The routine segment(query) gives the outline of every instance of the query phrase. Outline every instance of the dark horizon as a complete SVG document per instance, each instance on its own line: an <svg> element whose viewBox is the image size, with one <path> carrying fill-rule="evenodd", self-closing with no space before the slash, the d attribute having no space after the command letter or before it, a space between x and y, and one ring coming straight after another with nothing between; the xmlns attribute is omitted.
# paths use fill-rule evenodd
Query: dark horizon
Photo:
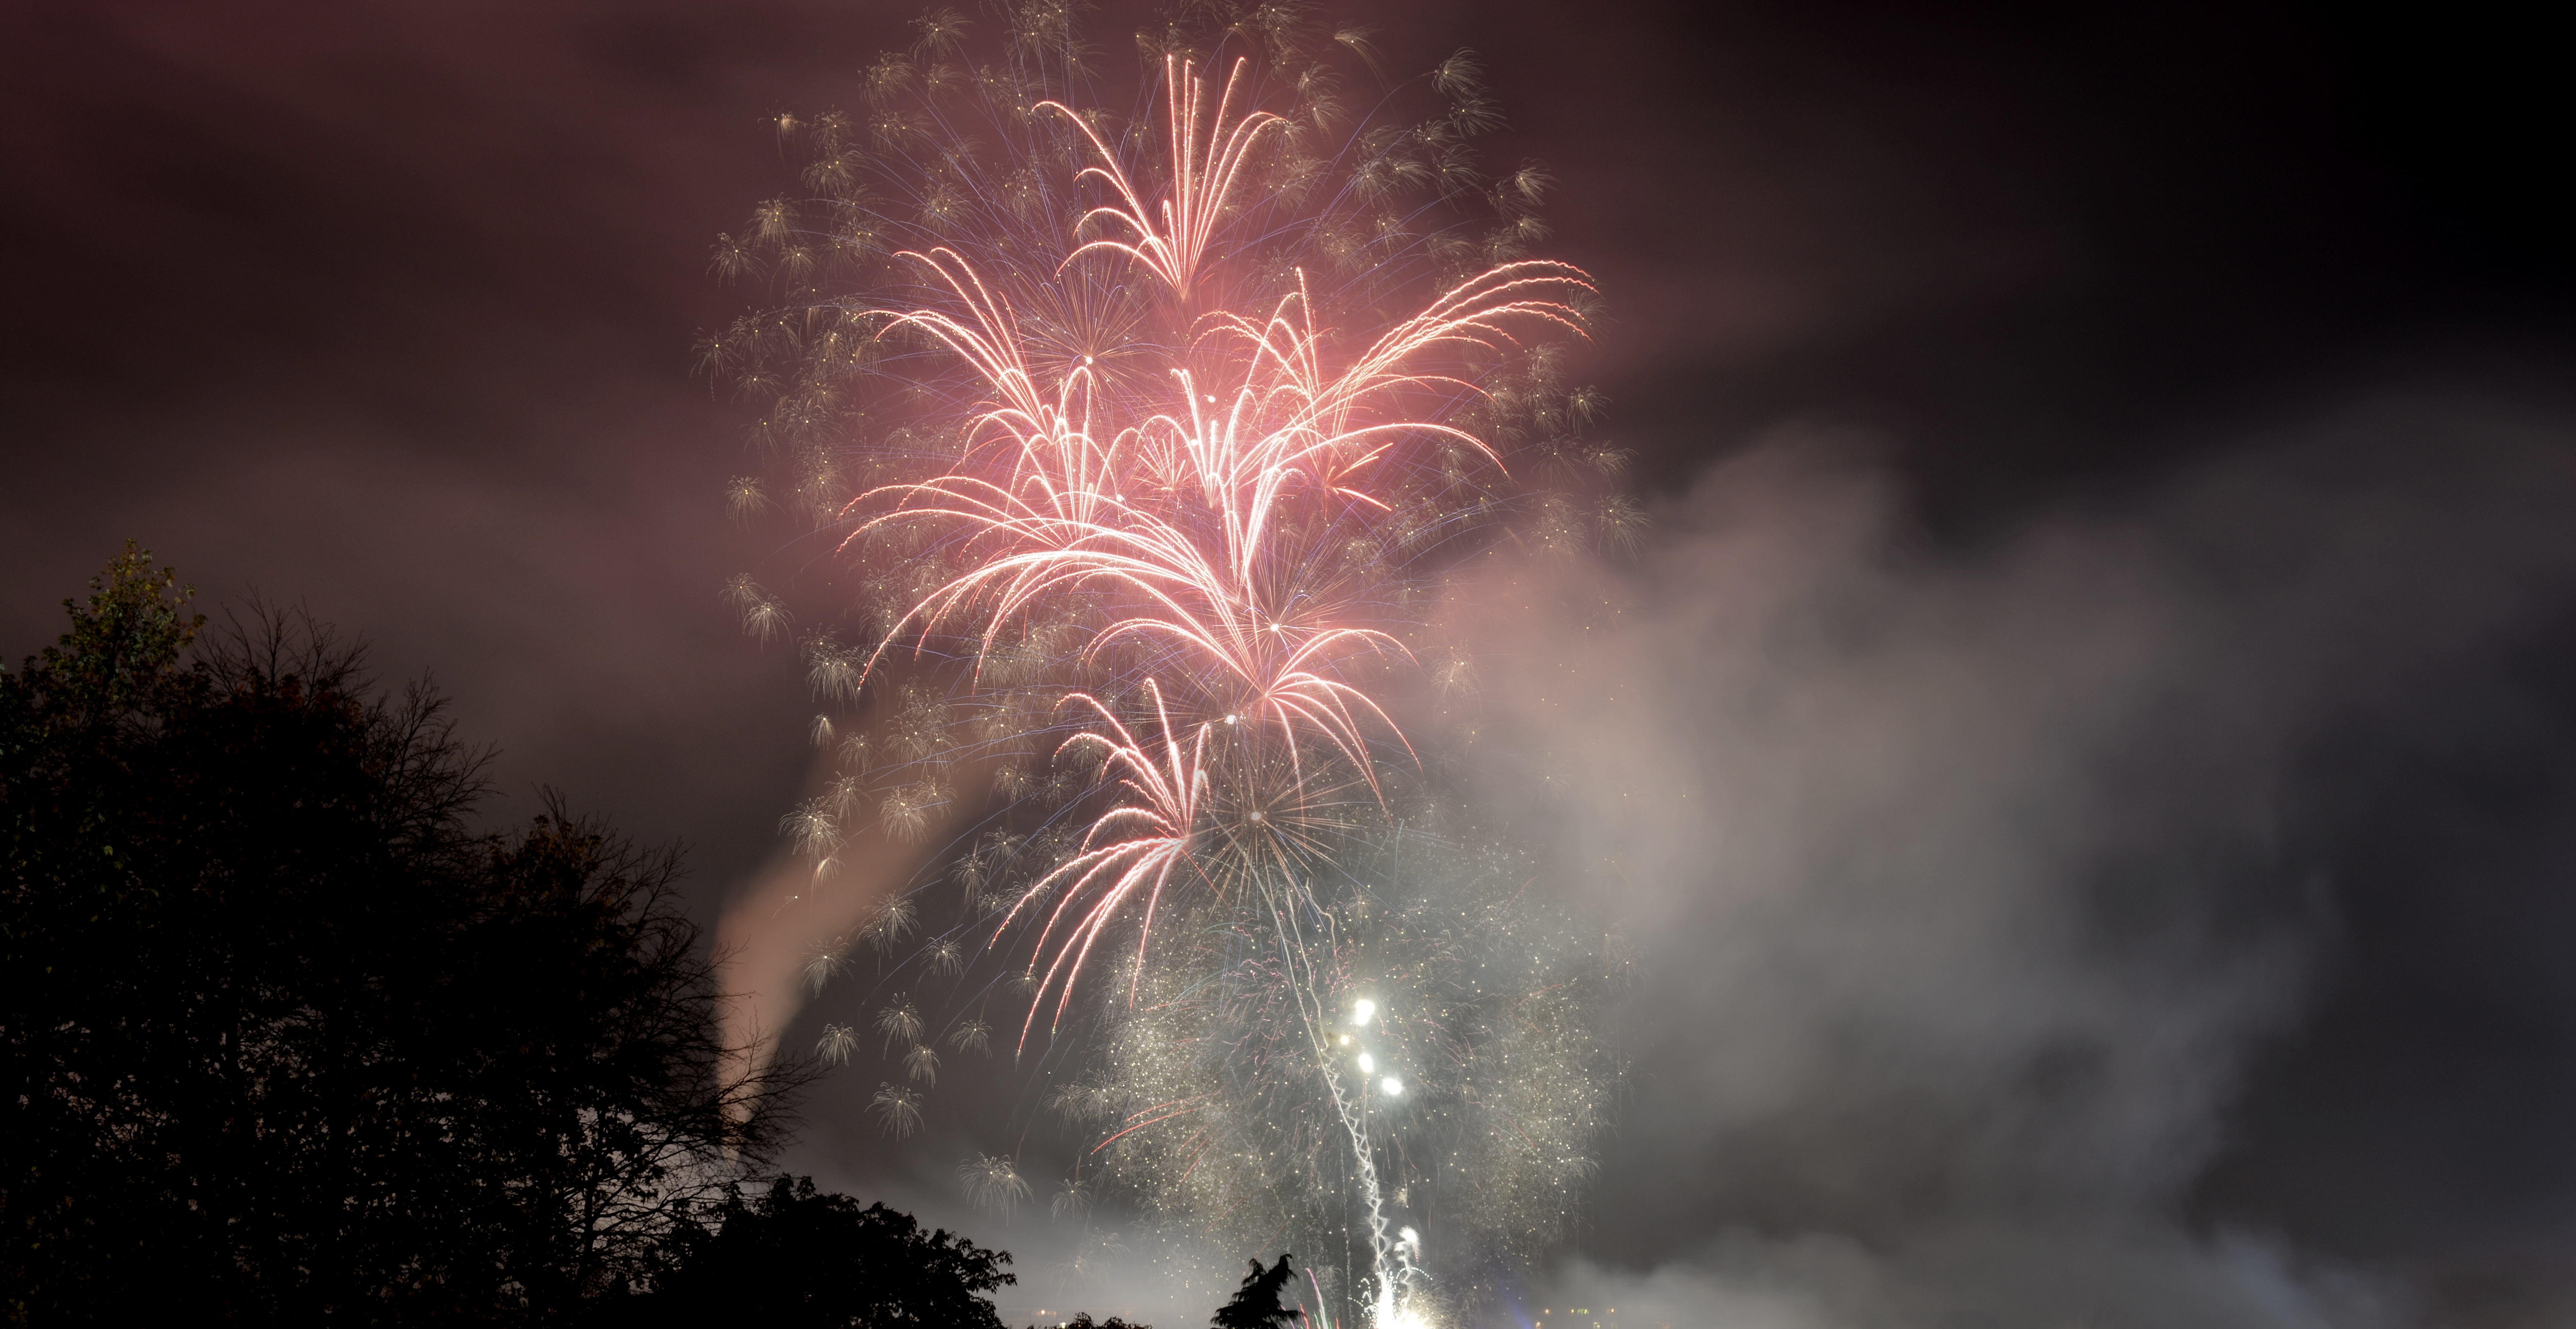
<svg viewBox="0 0 2576 1329"><path fill-rule="evenodd" d="M2576 1305L2576 1001L2561 958L2576 925L2576 304L2554 171L2568 139L2533 29L2215 7L2089 18L2017 6L1555 6L1452 2L1372 12L1391 74L1473 47L1509 120L1482 157L1543 160L1559 178L1545 251L1598 277L1611 314L1584 372L1606 389L1659 531L1639 566L1571 589L1642 597L1604 661L1670 721L1496 708L1533 750L1610 736L1600 775L1732 791L1740 823L1640 822L1623 848L1664 875L1598 904L1651 943L1628 1092L1566 1287L1817 1290L1817 1325L1935 1312L2013 1318L2065 1303L2030 1266L2088 1269L2105 1315L2185 1316L2191 1279L2261 1278L2398 1323L2546 1324ZM218 605L266 595L365 636L386 680L434 673L471 738L500 745L495 824L532 812L542 782L643 837L691 846L690 907L706 921L760 874L809 769L804 684L791 652L747 640L718 596L727 575L809 557L723 514L744 412L689 373L691 339L749 301L707 275L707 244L788 175L764 116L856 100L856 66L908 38L912 6L25 4L0 15L0 224L19 259L0 386L10 483L0 504L0 655L40 649L86 578L134 536ZM904 1144L860 1119L867 1075L833 1076L814 1094L794 1168L1048 1261L1043 1203L1006 1226L970 1213L952 1178L958 1152L1008 1144L1021 1083L1000 1066L968 1077L995 1098ZM1575 799L1523 812L1573 863L1617 814ZM1093 16L1114 63L1140 6ZM1572 624L1495 613L1492 641Z"/></svg>

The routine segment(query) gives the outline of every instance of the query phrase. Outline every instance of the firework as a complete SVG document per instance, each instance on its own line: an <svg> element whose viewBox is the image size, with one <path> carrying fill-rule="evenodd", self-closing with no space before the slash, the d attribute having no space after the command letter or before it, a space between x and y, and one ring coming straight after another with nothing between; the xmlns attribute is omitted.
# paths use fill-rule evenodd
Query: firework
<svg viewBox="0 0 2576 1329"><path fill-rule="evenodd" d="M1617 976L1567 917L1528 899L1529 859L1480 835L1483 848L1407 831L1377 842L1342 846L1352 887L1300 919L1270 920L1215 909L1157 939L1142 998L1107 1021L1089 1075L1051 1105L1100 1142L1093 1155L1116 1177L1143 1179L1130 1189L1148 1213L1194 1230L1217 1257L1276 1246L1297 1250L1327 1275L1359 1269L1377 1285L1352 1289L1362 1305L1425 1291L1423 1245L1403 1230L1438 1233L1443 1247L1429 1266L1468 1275L1513 1267L1542 1248L1575 1209L1619 1070L1595 1032L1599 1007ZM1459 1277L1456 1292L1485 1292L1489 1283Z"/></svg>
<svg viewBox="0 0 2576 1329"><path fill-rule="evenodd" d="M1423 668L1417 608L1445 569L1501 540L1555 549L1633 539L1635 507L1599 489L1625 455L1587 436L1599 395L1559 385L1561 342L1586 330L1593 288L1578 269L1526 256L1545 173L1477 174L1465 143L1497 120L1463 52L1427 80L1441 112L1409 126L1349 117L1334 56L1367 53L1359 33L1309 33L1277 6L1143 35L1151 78L1132 119L1114 113L1062 7L1011 10L996 59L971 62L960 15L925 15L920 46L867 70L868 110L778 121L809 150L808 198L771 200L714 255L720 273L773 280L789 301L704 341L703 363L767 402L753 436L785 474L730 483L730 512L799 511L836 555L838 603L805 642L816 741L838 769L782 826L823 885L848 855L919 844L964 821L975 829L942 854L959 920L908 951L923 906L910 893L883 901L859 931L814 942L804 976L819 989L868 941L896 974L944 981L999 966L1013 1047L1069 1070L1056 1099L1094 1140L1103 1177L1146 1207L1258 1247L1291 1230L1345 1245L1341 1293L1383 1326L1418 1317L1427 1257L1415 1218L1453 1234L1464 1260L1522 1255L1565 1220L1612 1071L1590 1029L1603 966L1527 897L1525 864L1419 829L1441 781L1396 720L1392 695ZM939 1034L907 994L880 1008L876 1026L915 1084L936 1083ZM790 630L787 601L743 576L726 593L756 637ZM1028 1193L1011 1160L980 1157L965 1172L980 1201L1006 1207ZM897 1134L920 1127L922 1091L886 1084L871 1108ZM986 1050L991 1030L979 1001L949 1026L953 1051ZM1454 656L1429 671L1445 690L1473 677ZM823 1054L845 1060L856 1035L833 1025Z"/></svg>

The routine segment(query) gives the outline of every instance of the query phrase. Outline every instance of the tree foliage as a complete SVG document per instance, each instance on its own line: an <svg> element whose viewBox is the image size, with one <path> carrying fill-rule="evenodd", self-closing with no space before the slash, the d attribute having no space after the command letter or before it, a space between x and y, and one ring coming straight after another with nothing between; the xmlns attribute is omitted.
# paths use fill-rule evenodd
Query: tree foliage
<svg viewBox="0 0 2576 1329"><path fill-rule="evenodd" d="M1070 1319L1063 1322L1062 1329L1153 1329L1150 1324L1129 1322L1114 1315L1104 1321L1095 1321L1091 1314L1086 1311L1077 1313Z"/></svg>
<svg viewBox="0 0 2576 1329"><path fill-rule="evenodd" d="M758 1197L728 1196L721 1207L677 1231L669 1252L674 1264L650 1302L652 1323L673 1325L742 1322L774 1329L1003 1329L987 1294L1015 1282L1008 1252L988 1250L943 1229L924 1232L913 1218L875 1203L863 1208L848 1196L818 1192L810 1179L780 1176Z"/></svg>
<svg viewBox="0 0 2576 1329"><path fill-rule="evenodd" d="M389 696L371 686L359 652L303 618L264 611L204 638L187 589L131 544L96 581L59 643L0 680L0 1075L0 1302L15 1323L114 1319L183 1306L191 1318L406 1320L560 1319L661 1269L674 1226L730 1196L735 1179L782 1144L782 1095L796 1069L751 1072L720 1041L712 968L671 891L678 866L554 802L518 834L477 835L465 821L483 791L484 756L457 743L439 697L422 685Z"/></svg>
<svg viewBox="0 0 2576 1329"><path fill-rule="evenodd" d="M1274 1265L1265 1270L1258 1258L1248 1261L1250 1269L1233 1298L1214 1313L1211 1322L1213 1329L1283 1329L1299 1320L1297 1311L1280 1306L1281 1294L1294 1275L1291 1266L1291 1256L1283 1252Z"/></svg>

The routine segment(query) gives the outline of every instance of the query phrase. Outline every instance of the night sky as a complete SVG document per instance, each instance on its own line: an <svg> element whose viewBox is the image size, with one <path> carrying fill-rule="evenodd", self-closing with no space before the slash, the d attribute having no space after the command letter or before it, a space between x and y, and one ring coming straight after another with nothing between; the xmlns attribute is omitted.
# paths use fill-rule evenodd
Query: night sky
<svg viewBox="0 0 2576 1329"><path fill-rule="evenodd" d="M1646 975L1622 1027L1631 1080L1582 1235L1540 1285L1758 1326L2576 1323L2576 633L2576 318L2564 81L2547 38L2494 15L2178 7L1406 3L1357 10L1402 72L1472 46L1511 119L1485 160L1542 159L1560 179L1546 251L1596 275L1612 315L1581 371L1607 389L1658 527L1634 563L1539 570L1471 606L1497 742L1564 762L1572 793L1489 788L1636 946ZM856 101L856 67L909 39L910 6L861 3L14 3L0 6L0 651L37 650L84 579L135 536L217 603L295 603L369 641L383 677L434 674L471 738L499 746L495 824L530 813L542 782L648 838L686 841L702 917L759 881L811 761L797 662L745 638L717 596L725 576L803 558L723 517L744 413L688 373L690 339L745 304L706 275L708 242L789 177L763 116ZM949 1176L960 1153L1012 1147L1025 1085L994 1068L920 1141L892 1143L856 1116L868 1074L826 1081L791 1166L1023 1252L1016 1316L1049 1304L1047 1223L971 1217ZM1142 10L1110 6L1090 29L1120 54ZM1567 696L1548 669L1613 681Z"/></svg>

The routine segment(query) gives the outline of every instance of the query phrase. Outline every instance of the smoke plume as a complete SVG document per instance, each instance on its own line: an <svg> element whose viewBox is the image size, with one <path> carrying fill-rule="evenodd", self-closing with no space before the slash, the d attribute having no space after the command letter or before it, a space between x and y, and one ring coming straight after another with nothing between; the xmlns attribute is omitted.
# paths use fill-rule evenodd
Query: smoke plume
<svg viewBox="0 0 2576 1329"><path fill-rule="evenodd" d="M2412 1294L2301 1249L2292 1237L2193 1206L2193 1189L2222 1145L2249 1061L2296 1021L2337 925L2338 844L2318 826L2334 737L2356 725L2493 726L2511 652L2576 603L2576 475L2562 430L2469 406L2415 401L2357 407L2096 507L1938 539L1915 522L1903 484L1866 442L1787 432L1711 470L1660 515L1660 535L1631 566L1539 558L1497 561L1459 589L1448 606L1480 660L1479 693L1454 716L1479 795L1543 842L1638 955L1645 980L1626 1027L1632 1087L1585 1250L1528 1309L1550 1325L1587 1324L2293 1326L2398 1322Z"/></svg>

